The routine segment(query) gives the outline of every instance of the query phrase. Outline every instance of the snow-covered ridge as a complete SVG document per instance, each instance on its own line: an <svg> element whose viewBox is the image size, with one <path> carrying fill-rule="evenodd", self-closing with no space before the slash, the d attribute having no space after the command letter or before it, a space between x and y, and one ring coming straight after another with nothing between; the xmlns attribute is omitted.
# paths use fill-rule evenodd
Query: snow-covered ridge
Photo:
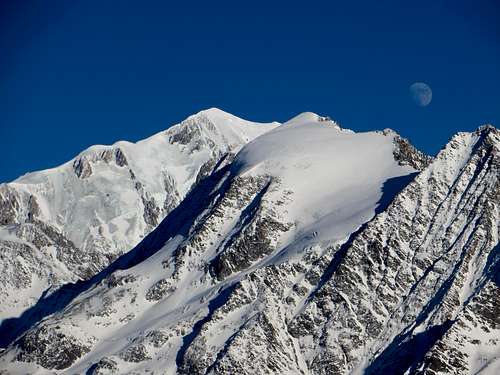
<svg viewBox="0 0 500 375"><path fill-rule="evenodd" d="M109 146L101 145L92 146L61 166L27 174L10 183L0 184L0 251L6 260L0 263L0 279L5 287L0 292L0 318L16 315L35 302L45 289L65 282L88 278L107 265L119 255L133 247L148 233L179 203L197 181L208 175L223 155L236 152L247 142L279 125L278 123L261 124L247 121L215 108L200 112L162 132L135 143L121 141Z"/></svg>
<svg viewBox="0 0 500 375"><path fill-rule="evenodd" d="M281 124L277 122L269 123L256 123L242 119L216 108L211 108L190 116L180 123L172 126L167 129L135 143L124 141L118 141L112 145L94 145L81 152L74 158L60 166L40 171L29 173L18 178L11 183L25 185L42 183L53 174L58 175L74 166L75 162L83 158L95 163L109 158L107 152L117 150L123 152L126 159L125 163L130 159L140 177L144 178L148 184L153 184L157 173L155 167L160 170L180 162L190 163L189 155L183 155L185 150L178 150L188 146L195 147L210 139L212 146L220 146L235 151L248 141ZM156 165L149 164L156 159ZM187 135L183 139L182 135Z"/></svg>
<svg viewBox="0 0 500 375"><path fill-rule="evenodd" d="M292 200L287 208L289 221L294 222L300 232L305 230L319 233L319 238L342 239L374 215L376 207L382 196L382 189L385 181L414 173L415 169L407 165L401 165L394 157L396 133L381 133L377 132L357 133L342 129L335 123L312 113L303 113L245 146L237 156L234 163L235 173L242 176L255 175L265 175L279 180L281 185L292 192Z"/></svg>

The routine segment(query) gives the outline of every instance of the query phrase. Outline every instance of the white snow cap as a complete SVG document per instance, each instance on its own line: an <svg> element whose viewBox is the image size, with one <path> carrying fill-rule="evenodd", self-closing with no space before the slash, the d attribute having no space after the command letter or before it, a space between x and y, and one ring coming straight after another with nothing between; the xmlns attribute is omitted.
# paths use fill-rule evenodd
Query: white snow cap
<svg viewBox="0 0 500 375"><path fill-rule="evenodd" d="M242 148L235 161L235 172L239 174L267 175L277 179L284 188L293 192L293 201L288 208L290 221L297 223L297 227L320 232L328 239L341 239L372 217L381 198L383 185L389 179L414 172L413 168L400 166L393 157L395 133L385 134L378 132L355 133L346 129L342 129L329 119L310 112L305 112L293 118L282 125L262 135Z"/></svg>
<svg viewBox="0 0 500 375"><path fill-rule="evenodd" d="M317 114L312 112L303 112L292 118L286 122L284 123L287 124L297 124L306 123L317 122L322 117Z"/></svg>

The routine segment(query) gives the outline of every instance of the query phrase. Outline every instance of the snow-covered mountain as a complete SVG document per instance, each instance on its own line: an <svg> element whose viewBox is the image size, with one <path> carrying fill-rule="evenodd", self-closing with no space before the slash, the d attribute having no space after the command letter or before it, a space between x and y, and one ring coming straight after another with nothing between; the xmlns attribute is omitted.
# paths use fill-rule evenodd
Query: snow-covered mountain
<svg viewBox="0 0 500 375"><path fill-rule="evenodd" d="M67 285L43 297L17 319L5 320L0 327L0 343L7 347L0 357L0 368L10 374L38 373L85 374L405 374L497 374L500 370L500 255L498 242L500 187L500 132L492 126L481 127L474 133L457 133L434 159L425 156L392 131L356 133L339 127L334 121L306 112L247 143L232 160L222 157L207 174L140 244L88 280Z"/></svg>
<svg viewBox="0 0 500 375"><path fill-rule="evenodd" d="M111 146L92 146L62 166L25 175L13 182L0 185L0 286L0 319L15 316L34 303L49 288L57 287L64 283L88 278L107 266L120 255L133 247L176 207L196 182L209 174L216 163L226 156L228 161L242 146L259 135L276 127L279 123L259 124L246 121L214 108L201 112L170 128L138 143L118 142Z"/></svg>

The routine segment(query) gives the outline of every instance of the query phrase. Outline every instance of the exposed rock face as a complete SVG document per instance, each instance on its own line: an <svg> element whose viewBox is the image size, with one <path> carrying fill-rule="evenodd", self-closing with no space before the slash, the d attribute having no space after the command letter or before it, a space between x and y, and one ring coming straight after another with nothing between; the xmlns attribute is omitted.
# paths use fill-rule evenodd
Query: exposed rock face
<svg viewBox="0 0 500 375"><path fill-rule="evenodd" d="M21 201L20 203L21 198L15 190L10 188L6 185L1 184L0 187L0 223L3 225L13 224L17 223L18 217L17 213L19 212Z"/></svg>
<svg viewBox="0 0 500 375"><path fill-rule="evenodd" d="M138 363L152 358L148 356L145 346L141 344L137 345L135 345L131 346L125 350L125 351L120 354L120 358L127 362L133 362Z"/></svg>
<svg viewBox="0 0 500 375"><path fill-rule="evenodd" d="M229 248L223 250L214 260L211 265L212 274L219 279L225 278L235 272L244 270L257 260L271 253L276 249L273 245L276 236L286 232L288 228L292 224L283 224L270 218L263 218L248 226L234 242L229 245Z"/></svg>
<svg viewBox="0 0 500 375"><path fill-rule="evenodd" d="M115 151L115 161L118 166L123 167L127 165L128 165L128 163L125 155L121 149L119 148L118 147Z"/></svg>
<svg viewBox="0 0 500 375"><path fill-rule="evenodd" d="M432 164L398 195L386 211L371 222L346 249L339 263L331 265L327 280L315 291L306 307L293 321L291 326L302 345L314 373L347 372L365 367L366 373L400 373L416 371L423 356L450 327L455 326L457 315L482 288L481 279L487 277L488 257L498 243L498 193L498 155L499 137L497 129L485 129L471 135L461 134L453 138ZM322 348L318 353L315 342Z"/></svg>
<svg viewBox="0 0 500 375"><path fill-rule="evenodd" d="M75 173L79 178L83 179L87 178L91 176L93 171L92 165L99 162L103 162L107 164L114 163L119 167L123 167L128 165L127 159L124 153L120 147L112 148L106 149L101 152L96 152L78 157L73 163L73 168Z"/></svg>
<svg viewBox="0 0 500 375"><path fill-rule="evenodd" d="M69 374L95 371L182 374L453 374L497 373L500 368L500 254L498 242L500 190L500 132L492 127L482 127L477 132L456 134L432 162L391 134L350 135L334 133L340 144L346 139L374 146L369 157L378 155L381 142L390 161L398 182L404 180L395 196L375 196L376 211L361 224L342 232L332 217L343 215L345 196L335 205L330 204L336 197L328 196L309 217L305 202L312 203L324 191L300 178L292 179L283 170L307 176L309 155L291 165L278 163L280 158L258 159L253 165L241 159L249 149L262 149L251 143L229 164L221 163L214 172L200 181L185 198L140 245L83 286L70 287L56 296L61 305L52 316L35 309L26 318L37 322L0 354L0 368L36 370L65 368ZM298 117L314 130L306 132L311 142L331 132L343 132L331 126L330 121L307 114ZM85 349L68 358L48 362L46 356L68 340ZM282 150L296 150L286 143L291 133L296 140L302 125L296 120L280 133ZM372 191L384 190L392 174ZM27 350L23 343L25 337L32 338ZM342 174L357 186L355 176ZM38 341L43 351L31 351Z"/></svg>
<svg viewBox="0 0 500 375"><path fill-rule="evenodd" d="M401 163L401 165L409 165L417 170L421 170L428 166L432 159L432 158L416 149L407 139L403 138L398 135L395 135L394 142L396 146L394 150L394 155L395 159Z"/></svg>
<svg viewBox="0 0 500 375"><path fill-rule="evenodd" d="M74 171L77 176L82 179L89 178L92 173L92 168L90 163L86 157L85 156L79 158L74 161L73 166Z"/></svg>
<svg viewBox="0 0 500 375"><path fill-rule="evenodd" d="M149 301L158 301L166 296L175 290L175 288L172 281L165 279L161 279L152 286L147 292L145 298Z"/></svg>
<svg viewBox="0 0 500 375"><path fill-rule="evenodd" d="M35 221L37 217L39 217L41 212L35 196L31 195L29 198L28 203L28 207L27 222L33 222Z"/></svg>
<svg viewBox="0 0 500 375"><path fill-rule="evenodd" d="M97 375L114 374L118 373L118 367L117 362L112 359L104 357L96 364L89 369L90 374L93 375Z"/></svg>
<svg viewBox="0 0 500 375"><path fill-rule="evenodd" d="M119 256L139 243L168 214L172 211L192 188L211 173L221 159L227 159L226 155L232 154L253 138L277 126L277 124L259 124L248 122L216 109L211 109L190 117L181 123L138 143L119 142L111 146L94 146L84 151L72 161L54 169L28 174L11 183L0 185L0 284L5 287L0 289L0 319L17 316L26 308L33 305L43 292L50 293L64 283L88 278L103 269Z"/></svg>
<svg viewBox="0 0 500 375"><path fill-rule="evenodd" d="M59 370L67 368L72 365L75 361L90 350L87 346L81 344L73 337L68 337L62 333L58 332L57 328L48 328L45 326L30 332L19 340L16 344L21 350L15 360L23 362L35 362L47 369L55 369Z"/></svg>

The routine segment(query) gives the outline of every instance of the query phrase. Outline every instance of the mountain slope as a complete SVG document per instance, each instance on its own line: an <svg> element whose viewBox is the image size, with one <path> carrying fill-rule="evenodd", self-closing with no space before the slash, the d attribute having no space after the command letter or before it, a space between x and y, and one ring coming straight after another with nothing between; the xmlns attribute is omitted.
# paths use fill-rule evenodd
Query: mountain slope
<svg viewBox="0 0 500 375"><path fill-rule="evenodd" d="M486 127L473 134L464 133L456 135L439 154L434 162L400 193L386 211L377 216L353 241L345 251L340 262L331 266L328 279L309 299L306 307L295 316L288 329L299 342L309 367L314 373L363 371L368 374L397 373L432 373L432 358L423 366L423 356L431 354L442 337L452 330L458 330L467 335L457 323L458 318L477 295L483 292L486 284L490 286L491 268L497 267L499 185L498 180L498 164L499 133L495 128ZM463 351L464 366L460 369L453 363L448 369L455 368L456 373L472 373L476 358L468 358L468 353ZM495 322L490 320L485 329L497 329ZM438 349L445 358L451 354Z"/></svg>
<svg viewBox="0 0 500 375"><path fill-rule="evenodd" d="M165 131L137 143L119 142L111 146L94 146L84 151L71 161L57 168L28 174L11 183L0 184L0 283L4 286L0 292L0 319L15 316L34 303L41 295L67 282L88 278L108 265L121 254L134 246L174 209L196 183L210 172L223 155L236 152L245 144L259 135L276 127L277 123L259 124L246 121L214 108L194 115Z"/></svg>
<svg viewBox="0 0 500 375"><path fill-rule="evenodd" d="M410 199L413 205L421 194L426 200L421 204L431 210L429 190L420 180L435 178L442 189L454 183L459 173L480 148L478 135L464 135L468 146L457 151L462 161L441 165L445 150L433 163L392 131L356 133L339 128L334 122L307 112L259 137L244 147L230 164L223 163L188 194L186 198L140 245L85 284L69 285L52 299L48 298L16 321L1 326L0 333L6 334L13 327L23 327L17 340L12 337L1 359L1 366L14 373L48 370L64 373L117 373L155 371L163 373L317 373L337 368L342 372L350 372L360 367L369 356L358 354L368 350L385 315L373 317L366 312L367 301L355 310L356 316L348 321L350 301L356 299L356 288L341 293L334 283L358 276L364 292L371 267L366 260L381 249L367 240L371 232L398 228L398 219L413 221L412 215L402 216L389 213L403 210L401 199ZM336 339L352 330L367 332L366 349L338 348ZM384 288L390 302L402 297L396 287L393 296ZM415 222L416 229L425 228L424 218ZM336 330L327 328L339 321L346 322ZM366 249L360 259L353 248ZM360 270L348 275L351 263ZM370 288L374 298L379 297L379 289ZM381 351L389 341L381 339Z"/></svg>

